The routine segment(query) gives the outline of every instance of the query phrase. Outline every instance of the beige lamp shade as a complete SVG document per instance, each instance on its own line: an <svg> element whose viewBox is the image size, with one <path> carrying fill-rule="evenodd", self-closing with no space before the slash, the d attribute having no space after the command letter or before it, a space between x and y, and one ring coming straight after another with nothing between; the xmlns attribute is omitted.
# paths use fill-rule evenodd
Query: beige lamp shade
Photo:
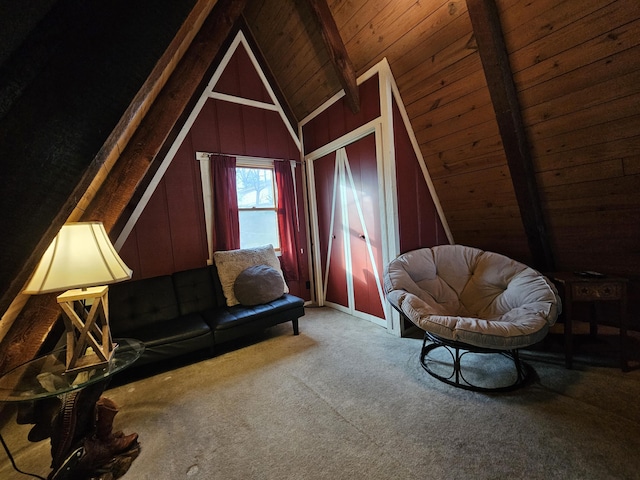
<svg viewBox="0 0 640 480"><path fill-rule="evenodd" d="M66 223L46 251L33 275L23 292L27 294L35 294L57 292L69 289L90 287L118 282L131 278L132 271L121 259L112 244L101 222Z"/></svg>

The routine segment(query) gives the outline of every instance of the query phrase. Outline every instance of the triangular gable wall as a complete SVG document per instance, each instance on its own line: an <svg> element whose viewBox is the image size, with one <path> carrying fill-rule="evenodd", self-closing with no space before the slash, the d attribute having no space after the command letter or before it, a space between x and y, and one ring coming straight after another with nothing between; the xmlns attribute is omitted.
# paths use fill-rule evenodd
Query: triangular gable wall
<svg viewBox="0 0 640 480"><path fill-rule="evenodd" d="M383 59L358 79L359 84L378 72L380 79L380 90L382 117L391 120L384 125L387 162L385 162L385 171L387 178L386 190L391 194L387 196L387 214L396 221L391 226L397 234L392 256L421 247L427 247L443 243L454 243L453 237L449 228L436 191L416 138L394 77L387 59ZM403 222L403 218L420 213L412 205L402 202L397 193L403 186L401 174L397 169L404 164L416 172L416 196L412 197L420 205L427 203L435 210L434 215L425 215L433 218L434 224L425 228L434 232L435 236L429 234L429 243L415 243L412 239L411 224L420 223L417 218ZM398 154L404 146L411 158L398 159ZM429 196L423 196L419 192L428 192Z"/></svg>
<svg viewBox="0 0 640 480"><path fill-rule="evenodd" d="M344 101L344 92L337 94L300 123L300 136L303 140L309 192L310 231L313 248L315 296L319 305L326 304L386 327L395 334L401 334L405 327L399 320L397 315L383 299L383 295L365 285L373 285L382 277L383 267L400 253L424 247L453 243L448 227L388 63L385 58L358 79L361 110L354 115ZM363 178L357 194L363 198L352 203L370 204L367 218L376 218L374 235L364 234L362 228L352 222L353 216L346 211L347 200L341 200L340 207L343 211L338 212L334 198L327 194L330 190L345 190L340 175L333 175L326 165L338 164L340 150L374 134L375 147L364 151L364 168L355 174ZM349 272L338 294L329 294L322 277L333 268L338 274L331 284L338 284L342 279L342 272ZM356 299L360 298L377 299L376 294L385 309L384 319ZM353 250L360 259L363 244L372 251L371 262L364 267L360 260L355 269ZM332 230L336 221L344 239L334 246ZM337 265L331 268L330 261L334 247L337 257ZM357 281L349 281L357 270ZM370 163L373 155L375 164Z"/></svg>
<svg viewBox="0 0 640 480"><path fill-rule="evenodd" d="M329 151L342 141L367 125L380 121L384 148L383 156L385 201L387 208L386 214L389 232L395 232L395 238L390 239L388 255L393 258L400 253L422 246L429 246L425 242L417 243L406 240L412 235L409 228L405 229L406 234L401 238L401 230L418 219L404 221L405 225L398 225L408 212L402 210L409 210L415 215L415 208L399 202L397 191L408 171L415 173L414 181L416 185L412 197L428 204L434 210L433 214L426 215L434 220L427 228L436 232L437 238L431 238L429 242L446 243L454 243L437 195L389 65L385 58L357 79L362 97L369 98L367 105L361 105L361 111L356 115L347 114L343 120L340 110L347 110L345 106L340 108L344 95L343 91L338 93L300 122L300 137L304 140L304 159L312 159ZM328 124L318 139L318 130L310 127L314 124ZM374 84L378 89L377 93L368 92ZM378 78L373 85L370 80Z"/></svg>
<svg viewBox="0 0 640 480"><path fill-rule="evenodd" d="M260 75L256 69L254 62L254 57L249 53L248 48L237 48L245 45L239 40L233 53L215 85L212 86L212 92L211 96L215 98L226 99L230 101L248 101L252 100L256 102L270 105L266 108L273 108L277 105L271 97L269 91L265 86L265 81Z"/></svg>
<svg viewBox="0 0 640 480"><path fill-rule="evenodd" d="M200 169L196 157L197 152L220 153L239 157L246 156L300 160L300 143L275 92L269 83L244 34L239 31L166 154L115 243L123 258L134 269L134 278L145 278L203 265L209 257L205 220L205 205Z"/></svg>
<svg viewBox="0 0 640 480"><path fill-rule="evenodd" d="M403 187L398 189L398 209L399 249L398 253L402 253L422 247L446 243L454 243L453 238L416 138L403 102L389 66L385 59L383 69L383 76L387 78L387 86L391 91L393 99L392 104L392 112L394 136L394 157L396 169L396 183ZM415 204L415 199L421 200Z"/></svg>

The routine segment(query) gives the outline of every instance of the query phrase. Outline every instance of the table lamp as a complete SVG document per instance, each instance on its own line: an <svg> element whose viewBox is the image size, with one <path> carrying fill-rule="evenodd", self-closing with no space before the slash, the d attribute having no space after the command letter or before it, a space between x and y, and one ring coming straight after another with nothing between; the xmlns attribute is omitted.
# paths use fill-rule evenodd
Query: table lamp
<svg viewBox="0 0 640 480"><path fill-rule="evenodd" d="M56 298L62 310L66 334L66 372L77 372L103 366L109 362L114 348L109 327L108 312L108 284L130 279L132 272L117 254L101 222L78 222L64 225L46 251L23 292L27 294L38 294L65 291Z"/></svg>

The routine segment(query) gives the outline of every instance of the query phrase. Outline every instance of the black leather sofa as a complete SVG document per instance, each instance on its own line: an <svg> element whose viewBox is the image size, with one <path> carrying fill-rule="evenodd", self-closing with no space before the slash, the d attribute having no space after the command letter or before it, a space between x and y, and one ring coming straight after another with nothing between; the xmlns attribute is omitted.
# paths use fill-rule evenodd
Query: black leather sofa
<svg viewBox="0 0 640 480"><path fill-rule="evenodd" d="M123 337L137 339L145 343L145 351L135 365L139 366L208 348L214 354L217 345L291 320L295 336L299 333L298 320L304 313L304 301L298 297L288 294L266 304L251 306L238 305L228 308L215 265L141 280L129 281L111 285L109 292L109 314L111 331L114 338Z"/></svg>

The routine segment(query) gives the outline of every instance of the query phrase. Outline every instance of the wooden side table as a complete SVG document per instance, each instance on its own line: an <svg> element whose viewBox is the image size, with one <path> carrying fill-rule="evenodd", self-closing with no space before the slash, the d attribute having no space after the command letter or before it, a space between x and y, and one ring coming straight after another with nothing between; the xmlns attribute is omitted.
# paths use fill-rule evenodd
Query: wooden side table
<svg viewBox="0 0 640 480"><path fill-rule="evenodd" d="M574 302L590 302L594 304L598 302L617 302L619 307L619 346L621 367L624 372L629 370L626 348L627 340L627 278L611 277L603 275L592 275L567 272L558 272L548 275L559 286L563 296L563 308L565 316L564 332L565 348L565 361L567 369L572 367L573 347L572 314ZM597 320L592 310L590 322L590 334L597 335Z"/></svg>

